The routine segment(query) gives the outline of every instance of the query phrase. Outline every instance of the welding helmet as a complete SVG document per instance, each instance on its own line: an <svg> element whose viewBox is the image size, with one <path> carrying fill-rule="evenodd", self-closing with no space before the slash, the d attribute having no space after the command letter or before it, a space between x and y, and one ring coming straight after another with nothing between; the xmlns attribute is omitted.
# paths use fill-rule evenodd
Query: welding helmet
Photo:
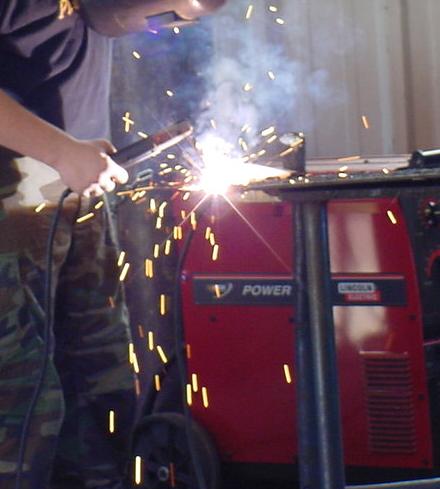
<svg viewBox="0 0 440 489"><path fill-rule="evenodd" d="M101 34L112 37L116 37L131 33L145 31L156 31L161 28L181 25L195 20L216 10L224 4L227 0L79 0L80 11L87 22L92 28Z"/></svg>

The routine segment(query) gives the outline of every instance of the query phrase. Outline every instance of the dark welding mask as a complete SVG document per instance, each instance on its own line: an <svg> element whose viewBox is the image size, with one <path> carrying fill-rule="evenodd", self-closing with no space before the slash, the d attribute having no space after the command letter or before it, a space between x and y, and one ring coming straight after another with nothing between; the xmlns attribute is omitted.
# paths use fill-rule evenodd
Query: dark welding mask
<svg viewBox="0 0 440 489"><path fill-rule="evenodd" d="M156 31L165 27L171 27L193 22L202 16L207 15L216 10L226 3L226 0L80 0L80 11L90 26L101 34L112 37L116 37L131 33L146 31Z"/></svg>

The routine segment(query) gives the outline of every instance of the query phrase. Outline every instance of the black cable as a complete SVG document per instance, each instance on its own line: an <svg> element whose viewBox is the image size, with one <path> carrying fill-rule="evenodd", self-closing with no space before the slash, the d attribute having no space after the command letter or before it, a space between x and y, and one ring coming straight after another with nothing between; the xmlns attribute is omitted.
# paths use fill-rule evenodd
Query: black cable
<svg viewBox="0 0 440 489"><path fill-rule="evenodd" d="M186 400L187 371L184 352L184 338L182 314L181 277L185 260L195 231L191 227L189 233L184 243L179 255L176 267L174 297L174 319L175 341L175 353L178 367L178 371L182 388L183 404L183 408L185 419L185 429L190 453L190 457L199 489L208 489L206 480L201 467L202 465L199 454L196 449L192 429L191 430L192 418L191 413Z"/></svg>
<svg viewBox="0 0 440 489"><path fill-rule="evenodd" d="M15 489L20 489L22 480L24 460L28 436L33 414L41 393L44 383L52 346L51 335L53 327L53 322L54 310L52 296L52 279L53 257L53 249L54 241L64 201L72 191L67 188L62 194L59 200L49 231L46 252L46 268L44 292L44 301L45 321L42 339L44 346L39 374L23 424L20 439L19 450L15 483Z"/></svg>

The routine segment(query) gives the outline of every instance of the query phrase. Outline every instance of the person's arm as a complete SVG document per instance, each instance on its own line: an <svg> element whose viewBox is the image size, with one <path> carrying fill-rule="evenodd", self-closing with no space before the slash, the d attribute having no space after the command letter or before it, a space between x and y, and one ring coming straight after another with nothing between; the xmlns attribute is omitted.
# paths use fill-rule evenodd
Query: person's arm
<svg viewBox="0 0 440 489"><path fill-rule="evenodd" d="M81 141L72 137L66 133L36 116L22 106L0 89L0 145L10 149L20 154L34 158L52 167L57 170L64 184L76 193L92 194L102 194L103 190L110 191L114 189L115 182L124 183L128 180L128 173L113 161L109 155L115 150L109 141L101 140Z"/></svg>

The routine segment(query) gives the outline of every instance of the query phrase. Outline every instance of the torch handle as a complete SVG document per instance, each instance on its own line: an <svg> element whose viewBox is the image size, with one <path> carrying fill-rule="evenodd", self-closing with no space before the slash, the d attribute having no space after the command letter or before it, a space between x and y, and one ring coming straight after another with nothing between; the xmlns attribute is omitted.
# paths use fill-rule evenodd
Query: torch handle
<svg viewBox="0 0 440 489"><path fill-rule="evenodd" d="M111 156L114 161L124 168L128 168L157 155L163 151L179 143L193 133L193 128L189 122L185 121L169 127L147 138L142 139L127 146L119 150Z"/></svg>

